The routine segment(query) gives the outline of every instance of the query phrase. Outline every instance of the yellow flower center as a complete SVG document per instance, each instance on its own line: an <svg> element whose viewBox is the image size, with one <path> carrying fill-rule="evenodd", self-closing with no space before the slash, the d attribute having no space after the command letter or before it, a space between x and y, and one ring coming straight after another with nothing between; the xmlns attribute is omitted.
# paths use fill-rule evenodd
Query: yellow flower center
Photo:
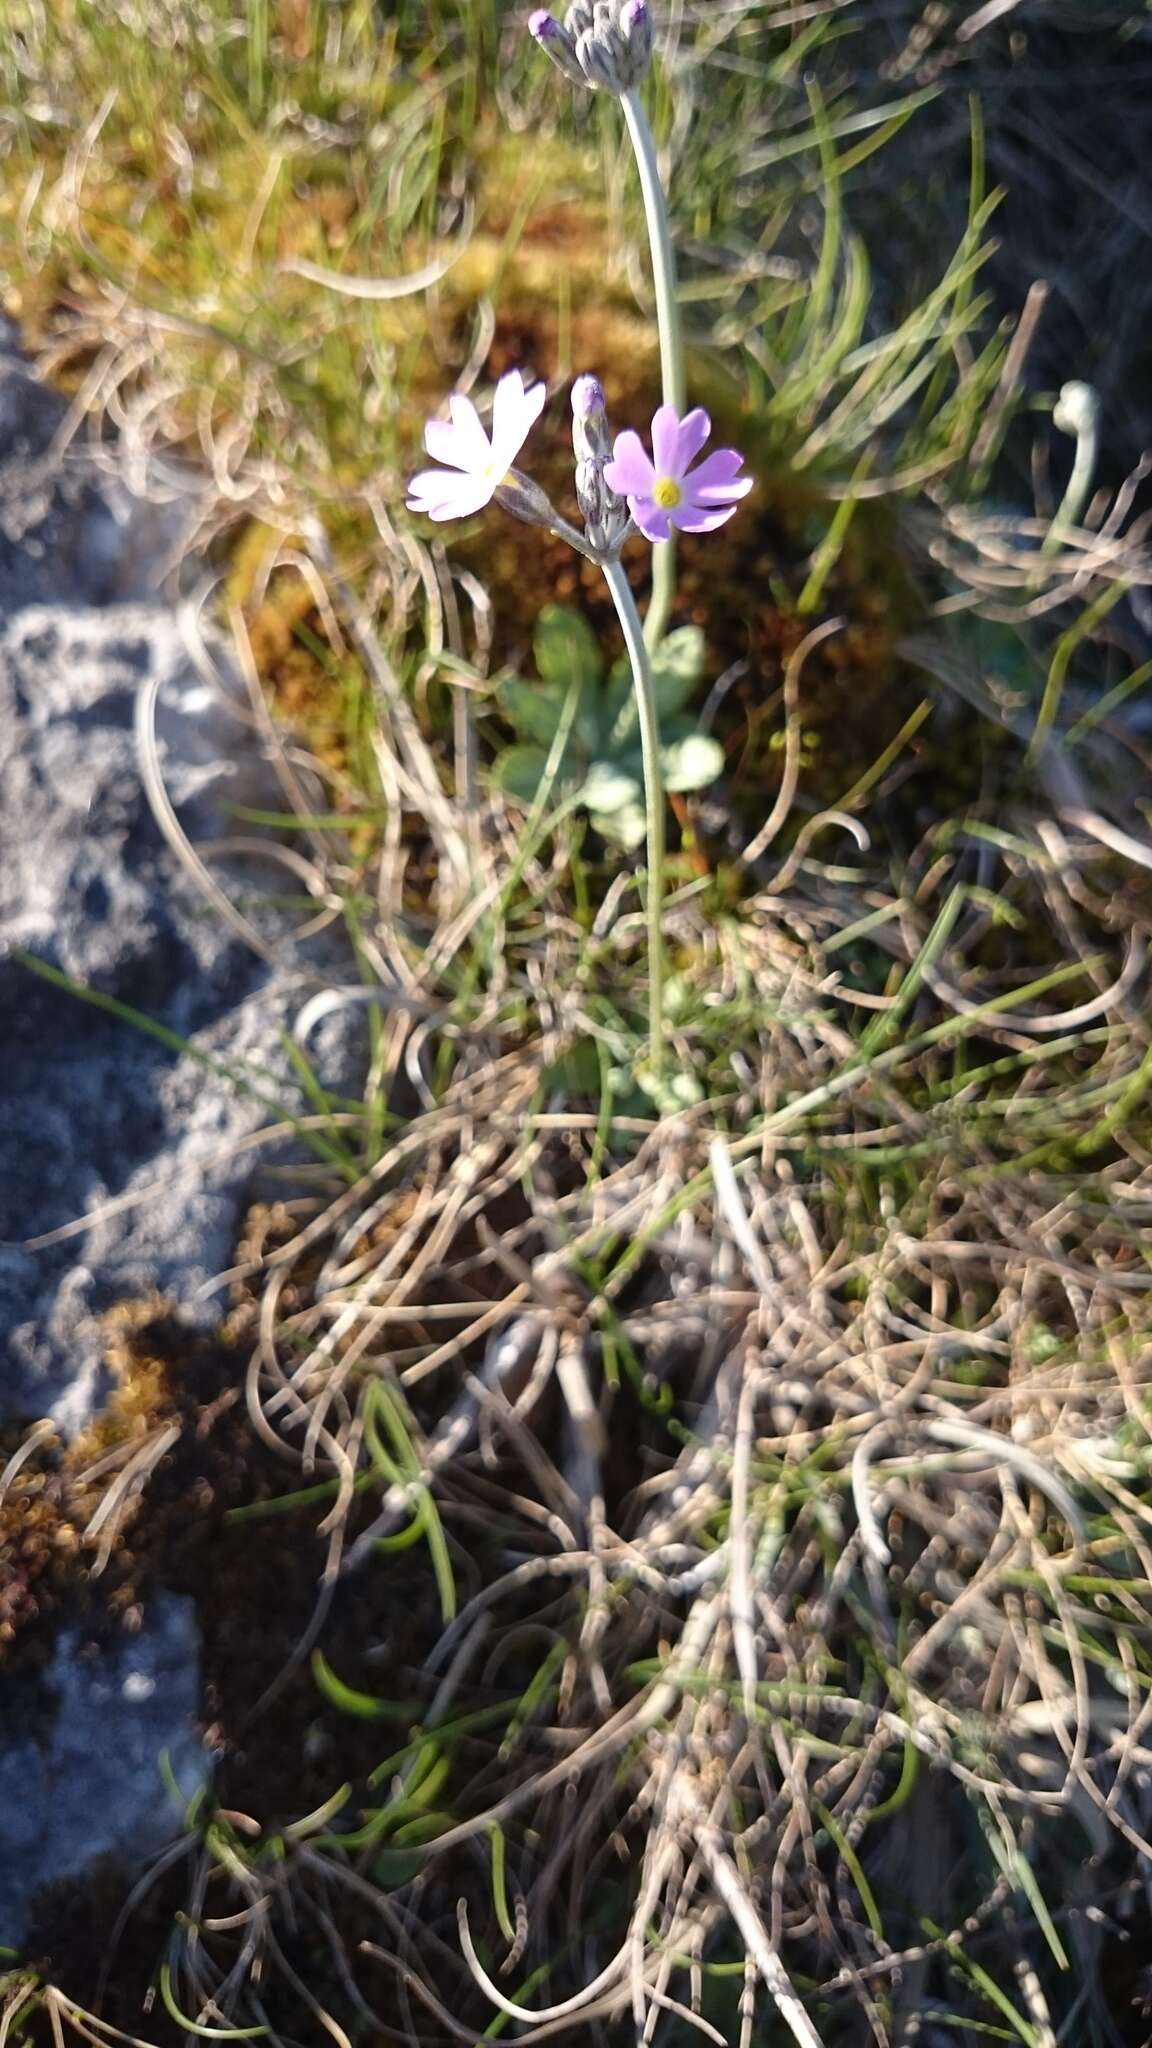
<svg viewBox="0 0 1152 2048"><path fill-rule="evenodd" d="M656 481L652 493L654 500L662 509L669 510L679 506L683 495L681 487L677 481L669 477L663 477Z"/></svg>

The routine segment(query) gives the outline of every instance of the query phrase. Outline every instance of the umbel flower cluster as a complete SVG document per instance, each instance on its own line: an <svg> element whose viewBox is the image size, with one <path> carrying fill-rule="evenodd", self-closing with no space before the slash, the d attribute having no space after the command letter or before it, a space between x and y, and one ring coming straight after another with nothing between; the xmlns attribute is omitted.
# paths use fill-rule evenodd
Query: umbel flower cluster
<svg viewBox="0 0 1152 2048"><path fill-rule="evenodd" d="M621 97L641 83L648 70L652 53L652 27L647 0L576 0L560 22L544 8L534 11L528 20L529 31L549 57L572 82Z"/></svg>
<svg viewBox="0 0 1152 2048"><path fill-rule="evenodd" d="M616 560L625 539L636 528L652 542L669 540L673 530L708 532L724 524L753 485L738 451L723 447L697 462L712 429L708 413L697 407L681 419L671 405L659 407L652 422L650 455L636 431L624 430L612 441L600 380L588 374L576 378L572 393L576 496L585 525L582 536L561 517L543 491L513 466L545 403L545 386L512 369L496 385L489 434L469 398L455 394L449 401L450 419L427 422L424 446L440 467L419 472L410 482L407 507L437 522L469 516L493 500L518 517L566 537L597 562Z"/></svg>

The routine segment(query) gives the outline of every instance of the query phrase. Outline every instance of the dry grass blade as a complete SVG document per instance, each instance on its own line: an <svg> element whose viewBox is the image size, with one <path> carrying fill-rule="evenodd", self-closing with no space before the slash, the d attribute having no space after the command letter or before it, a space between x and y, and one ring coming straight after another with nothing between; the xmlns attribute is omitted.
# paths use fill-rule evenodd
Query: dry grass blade
<svg viewBox="0 0 1152 2048"><path fill-rule="evenodd" d="M822 2048L822 2043L793 1988L779 1957L773 1949L766 1929L715 1829L705 1826L696 1833L696 1845L720 1897L728 1909L787 2028L802 2048Z"/></svg>

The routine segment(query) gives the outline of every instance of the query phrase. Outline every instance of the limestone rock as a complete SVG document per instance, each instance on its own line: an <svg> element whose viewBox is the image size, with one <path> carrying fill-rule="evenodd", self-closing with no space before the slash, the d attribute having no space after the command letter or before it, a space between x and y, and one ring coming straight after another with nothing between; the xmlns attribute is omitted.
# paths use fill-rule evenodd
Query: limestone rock
<svg viewBox="0 0 1152 2048"><path fill-rule="evenodd" d="M186 1804L206 1780L209 1759L194 1728L198 1707L198 1638L191 1600L166 1594L149 1602L147 1629L99 1648L78 1629L60 1630L47 1668L35 1677L8 1681L0 1711L0 1945L16 1948L24 1937L30 1902L45 1885L82 1871L104 1856L135 1863L155 1853L181 1829L182 1811L166 1790L158 1765L162 1754Z"/></svg>
<svg viewBox="0 0 1152 2048"><path fill-rule="evenodd" d="M0 1420L53 1414L69 1428L83 1421L97 1393L101 1313L114 1303L160 1291L186 1316L210 1321L219 1304L198 1299L198 1288L229 1264L259 1153L235 1148L302 1105L282 1036L328 969L350 978L337 942L307 959L292 946L293 916L262 901L286 890L284 870L263 857L212 869L230 897L241 897L273 960L248 947L209 904L158 826L141 777L134 723L139 693L155 687L157 755L168 797L194 845L239 831L228 807L238 802L283 808L283 798L229 687L226 650L212 649L221 689L190 659L177 612L158 599L126 601L120 591L131 508L94 475L75 442L60 452L67 407L5 351L0 334ZM331 1017L308 1045L323 1080L342 1090L355 1088L363 1014ZM151 1019L156 1033L73 995L26 965L28 956L97 997ZM60 1242L34 1250L27 1245L92 1213L93 1221ZM131 575L141 575L137 533ZM147 1188L147 1200L114 1206Z"/></svg>

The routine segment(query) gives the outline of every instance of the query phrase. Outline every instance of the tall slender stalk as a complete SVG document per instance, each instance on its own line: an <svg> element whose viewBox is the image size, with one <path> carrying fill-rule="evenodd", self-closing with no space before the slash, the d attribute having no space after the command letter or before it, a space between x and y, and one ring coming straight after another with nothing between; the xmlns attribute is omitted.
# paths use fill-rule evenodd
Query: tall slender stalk
<svg viewBox="0 0 1152 2048"><path fill-rule="evenodd" d="M650 250L658 329L663 401L682 415L686 405L686 381L682 325L676 291L676 265L666 201L659 174L654 140L643 104L635 90L622 94L621 105L639 172ZM649 650L656 648L667 629L675 587L675 538L654 546L652 594L644 625L644 637Z"/></svg>
<svg viewBox="0 0 1152 2048"><path fill-rule="evenodd" d="M632 674L640 726L644 777L647 836L647 941L649 976L649 1069L654 1078L662 1073L665 1052L663 1003L664 971L662 920L665 849L665 805L657 712L650 661L643 628L623 566L618 559L602 561L603 572L623 630Z"/></svg>
<svg viewBox="0 0 1152 2048"><path fill-rule="evenodd" d="M1066 490L1041 546L1041 555L1054 554L1064 542L1069 528L1077 525L1090 493L1098 455L1099 401L1093 386L1074 380L1063 387L1053 413L1053 424L1064 433L1075 436L1075 457Z"/></svg>

